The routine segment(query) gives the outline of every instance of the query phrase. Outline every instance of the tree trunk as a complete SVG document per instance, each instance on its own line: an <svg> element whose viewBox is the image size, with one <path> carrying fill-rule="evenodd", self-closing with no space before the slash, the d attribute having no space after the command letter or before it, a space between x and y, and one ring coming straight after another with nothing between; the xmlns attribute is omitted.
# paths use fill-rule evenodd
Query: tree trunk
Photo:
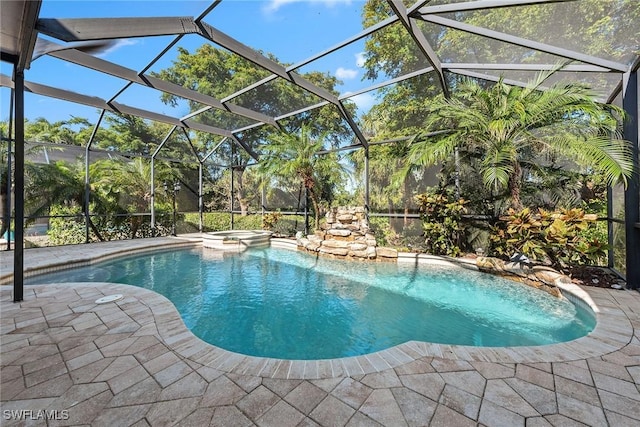
<svg viewBox="0 0 640 427"><path fill-rule="evenodd" d="M522 210L522 205L520 195L521 195L522 177L522 170L518 162L514 162L514 166L512 175L509 178L508 186L511 197L511 206L514 210L518 211Z"/></svg>
<svg viewBox="0 0 640 427"><path fill-rule="evenodd" d="M91 229L97 237L101 242L105 241L100 232L94 223L91 219L91 217L87 214L86 210L86 206L84 202L82 204L82 213L84 218L86 218Z"/></svg>
<svg viewBox="0 0 640 427"><path fill-rule="evenodd" d="M135 239L136 237L137 232L140 226L140 222L138 218L136 217L132 217L130 221L131 227L131 239Z"/></svg>
<svg viewBox="0 0 640 427"><path fill-rule="evenodd" d="M241 168L237 168L233 171L236 177L236 198L239 204L242 216L246 216L248 214L249 206L244 185L243 178L245 169Z"/></svg>
<svg viewBox="0 0 640 427"><path fill-rule="evenodd" d="M96 235L99 240L99 241L104 242L105 240L102 236L100 232L97 228L89 216L88 221L89 225L92 230Z"/></svg>
<svg viewBox="0 0 640 427"><path fill-rule="evenodd" d="M404 186L403 192L404 192L403 196L404 212L403 224L403 228L407 227L409 223L409 218L408 218L410 206L410 201L409 197L410 191L409 184L409 180L407 177L404 181L403 188Z"/></svg>
<svg viewBox="0 0 640 427"><path fill-rule="evenodd" d="M320 218L319 201L317 196L313 188L307 188L308 190L309 195L311 199L314 211L314 230L319 230L320 226Z"/></svg>

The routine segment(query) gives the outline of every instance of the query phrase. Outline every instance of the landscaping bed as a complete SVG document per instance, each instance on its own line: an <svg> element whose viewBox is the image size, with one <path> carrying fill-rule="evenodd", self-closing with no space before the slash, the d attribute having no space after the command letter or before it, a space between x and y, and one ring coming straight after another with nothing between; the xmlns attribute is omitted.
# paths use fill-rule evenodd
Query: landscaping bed
<svg viewBox="0 0 640 427"><path fill-rule="evenodd" d="M610 288L614 285L620 285L623 289L626 285L626 282L616 274L602 267L584 266L576 266L574 267L568 268L563 271L567 276L571 277L572 281L579 285L606 288Z"/></svg>

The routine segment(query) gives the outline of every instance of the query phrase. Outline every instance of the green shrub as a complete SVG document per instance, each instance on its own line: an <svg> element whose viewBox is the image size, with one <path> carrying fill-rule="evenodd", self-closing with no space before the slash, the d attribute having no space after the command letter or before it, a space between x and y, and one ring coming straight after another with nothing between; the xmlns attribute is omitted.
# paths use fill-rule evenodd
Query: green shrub
<svg viewBox="0 0 640 427"><path fill-rule="evenodd" d="M278 236L295 236L296 232L300 231L304 233L305 225L304 215L284 215L278 222L274 230L274 234ZM314 232L310 229L313 227L313 221L312 216L309 216L309 222L310 232ZM321 219L321 225L324 220L325 219Z"/></svg>
<svg viewBox="0 0 640 427"><path fill-rule="evenodd" d="M280 216L270 230L275 234L281 236L293 236L296 232L304 230L304 217L300 215L287 215L276 213ZM230 214L226 212L208 212L203 214L203 229L205 232L229 230L231 225L230 222ZM253 214L245 216L239 215L234 215L234 229L258 230L262 229L265 224L261 214ZM191 230L191 232L197 232L199 223L199 213L183 213L184 223L179 225L178 230ZM273 214L265 214L265 218L269 215Z"/></svg>
<svg viewBox="0 0 640 427"><path fill-rule="evenodd" d="M262 214L253 214L251 215L242 216L240 215L234 215L234 228L242 230L262 230Z"/></svg>
<svg viewBox="0 0 640 427"><path fill-rule="evenodd" d="M226 212L207 212L203 214L203 230L207 232L214 231L222 231L231 229L231 221L230 214ZM252 214L247 216L238 215L234 215L234 229L258 230L262 229L262 214ZM197 230L199 223L199 213L195 212L193 213L184 213L183 216L185 224L184 227L190 229Z"/></svg>
<svg viewBox="0 0 640 427"><path fill-rule="evenodd" d="M444 190L434 190L414 197L421 215L426 247L427 251L436 255L459 256L465 248L466 236L466 226L462 221L462 215L466 213L465 200L460 198L456 200L451 191Z"/></svg>
<svg viewBox="0 0 640 427"><path fill-rule="evenodd" d="M606 257L608 247L605 234L604 239L601 233L594 232L596 215L587 214L581 209L565 209L558 211L550 212L540 208L533 213L528 207L518 212L510 209L507 216L503 217L494 228L490 238L493 252L501 256L509 256L515 253L525 254L530 260L563 267L596 263Z"/></svg>
<svg viewBox="0 0 640 427"><path fill-rule="evenodd" d="M396 245L396 248L401 251L416 252L420 253L428 251L425 245L425 242L422 222L419 220L413 220L404 226L401 233L399 245Z"/></svg>
<svg viewBox="0 0 640 427"><path fill-rule="evenodd" d="M369 226L376 239L377 246L391 247L403 252L425 252L423 241L422 230L420 221L412 221L402 227L400 232L391 224L395 221L388 217L381 217L371 216L369 219ZM398 222L404 222L401 218Z"/></svg>
<svg viewBox="0 0 640 427"><path fill-rule="evenodd" d="M398 238L397 233L391 228L389 218L385 217L369 217L369 225L371 230L375 236L376 240L376 244L379 246L392 246L392 242L393 242Z"/></svg>
<svg viewBox="0 0 640 427"><path fill-rule="evenodd" d="M208 212L203 214L203 231L221 231L230 229L230 214L222 212ZM197 230L199 226L199 213L195 212L196 213L184 213L184 221L188 224L190 224L193 229Z"/></svg>
<svg viewBox="0 0 640 427"><path fill-rule="evenodd" d="M84 218L77 207L52 206L50 210L50 215L55 216L75 215L72 217L55 217L50 219L49 224L49 228L47 232L50 244L55 246L60 245L85 243L85 222Z"/></svg>

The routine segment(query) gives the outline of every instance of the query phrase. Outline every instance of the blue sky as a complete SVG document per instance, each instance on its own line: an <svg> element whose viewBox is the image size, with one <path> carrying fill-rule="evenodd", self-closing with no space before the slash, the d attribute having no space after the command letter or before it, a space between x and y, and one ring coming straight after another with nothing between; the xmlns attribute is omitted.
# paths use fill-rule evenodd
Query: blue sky
<svg viewBox="0 0 640 427"><path fill-rule="evenodd" d="M297 63L337 44L361 31L361 10L365 0L223 0L204 20L211 25L250 47L274 54L279 60L288 63ZM43 0L40 17L77 18L96 17L199 16L211 2L198 0L180 1L167 0L155 1L113 1ZM59 85L68 90L109 99L125 86L125 81L44 56L34 61L25 74L26 80L48 85ZM317 71L328 72L342 80L343 84L338 88L342 94L368 87L373 82L363 81L362 54L364 42L360 41L302 68L300 72ZM174 38L174 36L120 40L99 56L106 60L115 62L137 71L146 66ZM73 115L95 120L98 114L96 109L28 94L25 99L25 114L28 119L44 117L51 122L68 119ZM174 109L159 102L159 92L135 85L116 98L117 102L173 116L180 116L189 112L184 103ZM192 51L207 41L197 36L185 36L178 45ZM170 66L177 54L175 48L152 67L151 72ZM9 91L2 87L1 120L8 120ZM355 101L365 111L371 105L372 95L364 94ZM10 68L3 62L2 73L11 75Z"/></svg>

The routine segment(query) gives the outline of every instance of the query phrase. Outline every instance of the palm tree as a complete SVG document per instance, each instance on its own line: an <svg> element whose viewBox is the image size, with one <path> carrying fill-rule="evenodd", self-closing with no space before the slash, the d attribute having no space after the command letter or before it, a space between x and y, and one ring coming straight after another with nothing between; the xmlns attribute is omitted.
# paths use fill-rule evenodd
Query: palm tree
<svg viewBox="0 0 640 427"><path fill-rule="evenodd" d="M147 212L151 198L150 184L151 180L151 164L142 158L138 157L132 160L119 161L103 160L94 163L91 167L91 172L95 177L93 183L97 189L104 194L106 198L112 199L121 207L125 208L127 212L132 213ZM144 222L143 217L134 215L130 216L131 238L135 238L138 231ZM156 176L161 180L169 175L159 166Z"/></svg>
<svg viewBox="0 0 640 427"><path fill-rule="evenodd" d="M394 212L394 207L402 205L404 216L403 222L405 227L409 224L409 215L414 194L419 182L419 176L423 175L423 168L415 165L400 175L396 175L397 171L405 166L405 159L409 149L409 140L402 140L393 143L369 146L369 173L371 206L383 207L386 203L390 214ZM359 173L363 172L366 153L364 149L353 151L349 157Z"/></svg>
<svg viewBox="0 0 640 427"><path fill-rule="evenodd" d="M425 165L437 164L451 158L457 149L479 157L481 175L484 185L494 191L507 189L514 209L521 210L521 191L524 180L535 174L535 168L526 166L548 156L554 158L559 156L602 173L608 182L625 181L632 171L628 143L620 138L617 121L625 114L618 107L598 103L593 92L587 86L577 83L557 83L545 89L541 86L551 73L541 74L525 88L506 85L502 78L493 86L487 89L472 79L462 82L449 100L441 95L433 100L425 126L425 133L416 137L407 157L407 168L414 164ZM449 129L446 133L427 136L430 131Z"/></svg>
<svg viewBox="0 0 640 427"><path fill-rule="evenodd" d="M280 133L273 136L270 144L265 147L265 152L259 162L259 173L267 179L262 181L266 184L269 177L285 181L295 179L306 189L311 200L315 214L315 229L319 229L320 213L320 205L323 192L322 185L336 184L342 181L344 174L344 169L335 155L327 154L318 154L324 147L325 134L313 139L311 130L308 126L302 125L299 135Z"/></svg>
<svg viewBox="0 0 640 427"><path fill-rule="evenodd" d="M64 121L50 122L41 116L32 121L25 120L25 138L31 141L38 142L48 142L73 145L82 145L83 132L74 130L69 126L80 126L85 129L91 127L90 123L86 119L73 117L69 120Z"/></svg>
<svg viewBox="0 0 640 427"><path fill-rule="evenodd" d="M29 162L25 163L27 179L25 190L25 209L29 216L35 217L48 215L51 207L58 205L79 208L82 213L86 215L84 167L81 163L71 164L59 161L52 164L34 164ZM106 204L99 196L94 196L93 201L97 209L102 210ZM89 225L100 241L104 240L91 218L89 218Z"/></svg>

